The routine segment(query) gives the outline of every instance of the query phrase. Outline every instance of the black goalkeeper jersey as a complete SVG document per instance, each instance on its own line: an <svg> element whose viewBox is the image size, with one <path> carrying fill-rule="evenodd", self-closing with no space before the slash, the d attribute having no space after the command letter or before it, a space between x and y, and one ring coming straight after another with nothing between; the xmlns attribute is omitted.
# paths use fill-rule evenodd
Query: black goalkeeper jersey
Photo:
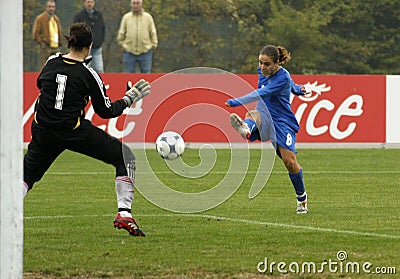
<svg viewBox="0 0 400 279"><path fill-rule="evenodd" d="M127 106L124 100L119 100L112 102L106 94L106 90L103 82L101 78L93 69L88 67L86 63L62 57L60 53L50 57L40 74L37 80L37 86L40 90L40 94L36 102L35 111L35 120L40 126L69 130L78 127L84 117L84 109L88 103L90 97L95 112L102 118L111 118L119 116Z"/></svg>

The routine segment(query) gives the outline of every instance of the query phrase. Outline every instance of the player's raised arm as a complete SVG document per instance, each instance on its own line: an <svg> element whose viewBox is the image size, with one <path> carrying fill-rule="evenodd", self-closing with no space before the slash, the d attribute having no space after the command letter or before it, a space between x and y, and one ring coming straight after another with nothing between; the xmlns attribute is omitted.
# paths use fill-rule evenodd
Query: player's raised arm
<svg viewBox="0 0 400 279"><path fill-rule="evenodd" d="M142 79L133 85L129 80L128 85L128 89L125 93L125 96L119 100L112 102L108 96L107 97L106 90L103 84L98 87L98 91L91 94L92 101L93 107L95 111L100 117L105 118L112 118L121 115L125 108L129 107L137 102L146 96L150 94L150 85L148 81Z"/></svg>

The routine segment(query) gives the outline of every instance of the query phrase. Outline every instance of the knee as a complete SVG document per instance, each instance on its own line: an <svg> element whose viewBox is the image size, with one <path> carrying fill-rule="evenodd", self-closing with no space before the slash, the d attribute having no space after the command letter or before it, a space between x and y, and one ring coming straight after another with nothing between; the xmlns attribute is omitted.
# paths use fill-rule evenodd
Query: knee
<svg viewBox="0 0 400 279"><path fill-rule="evenodd" d="M132 151L126 144L122 144L122 149L123 157L125 164L130 163L135 161L135 156Z"/></svg>
<svg viewBox="0 0 400 279"><path fill-rule="evenodd" d="M244 117L249 118L253 118L251 119L256 120L256 118L259 118L260 114L257 110L251 110L247 112L246 111L246 116Z"/></svg>
<svg viewBox="0 0 400 279"><path fill-rule="evenodd" d="M253 119L256 123L259 128L261 125L261 116L259 111L255 110L251 110L247 112L245 117L251 119Z"/></svg>
<svg viewBox="0 0 400 279"><path fill-rule="evenodd" d="M286 168L291 174L295 174L299 172L301 168L297 161L295 157L289 157L291 158L286 158L283 160Z"/></svg>
<svg viewBox="0 0 400 279"><path fill-rule="evenodd" d="M289 160L284 162L285 164L286 169L290 172L288 173L295 174L299 172L301 168L299 164L298 164L296 160Z"/></svg>

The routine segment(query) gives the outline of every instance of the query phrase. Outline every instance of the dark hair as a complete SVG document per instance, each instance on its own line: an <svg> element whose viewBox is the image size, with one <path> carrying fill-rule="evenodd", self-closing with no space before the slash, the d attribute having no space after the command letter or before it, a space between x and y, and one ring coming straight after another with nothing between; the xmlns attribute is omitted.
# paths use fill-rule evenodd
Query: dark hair
<svg viewBox="0 0 400 279"><path fill-rule="evenodd" d="M71 25L70 26L70 36L64 36L66 39L68 48L72 48L76 50L81 50L86 47L89 47L92 43L92 32L90 27L88 24L81 22L77 23L75 23Z"/></svg>
<svg viewBox="0 0 400 279"><path fill-rule="evenodd" d="M290 58L290 53L286 48L282 46L266 45L261 50L259 54L260 55L265 55L269 57L273 60L274 63L278 63L282 65L289 61L291 57Z"/></svg>

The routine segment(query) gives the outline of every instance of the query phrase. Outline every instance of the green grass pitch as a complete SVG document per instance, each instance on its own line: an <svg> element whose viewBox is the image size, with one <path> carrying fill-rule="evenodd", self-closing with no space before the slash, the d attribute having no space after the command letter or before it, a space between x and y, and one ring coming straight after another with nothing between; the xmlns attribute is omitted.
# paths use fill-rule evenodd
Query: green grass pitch
<svg viewBox="0 0 400 279"><path fill-rule="evenodd" d="M116 213L116 203L113 167L87 157L66 151L56 161L42 179L24 199L24 278L248 278L398 278L400 271L400 149L298 149L298 159L304 170L304 177L309 197L309 214L296 216L294 191L281 160L277 158L271 175L266 185L259 195L252 199L248 198L249 188L257 170L256 166L260 151L252 148L249 169L241 186L226 202L205 212L186 214L172 212L156 207L136 190L133 208L134 217L148 236L140 238L131 237L126 231L118 230L113 227L113 219ZM223 177L230 159L230 149L218 149L216 162L210 173L202 177L190 179L179 176L170 171L154 149L146 151L154 172L161 181L179 191L198 192L214 187ZM198 149L187 149L182 158L188 165L195 165L200 162ZM137 161L137 180L151 174L141 171L141 162ZM339 260L338 253L347 253L347 259Z"/></svg>

